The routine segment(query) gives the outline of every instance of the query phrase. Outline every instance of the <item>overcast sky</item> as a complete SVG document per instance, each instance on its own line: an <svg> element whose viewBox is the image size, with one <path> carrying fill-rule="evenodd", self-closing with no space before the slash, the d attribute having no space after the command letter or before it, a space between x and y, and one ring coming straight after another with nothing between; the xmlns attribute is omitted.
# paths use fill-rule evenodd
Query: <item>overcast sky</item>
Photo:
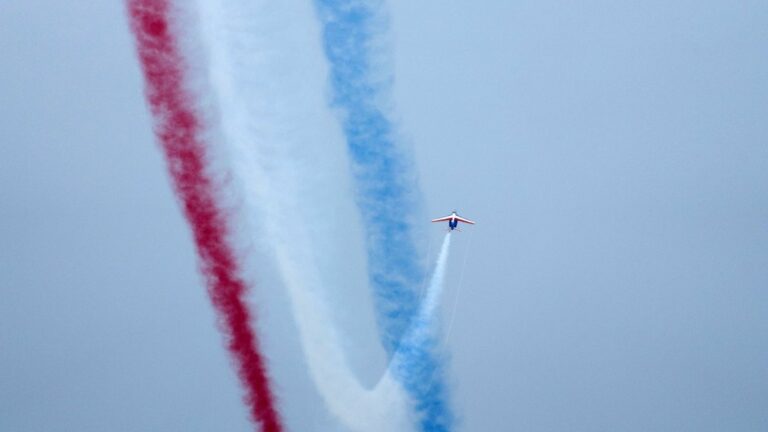
<svg viewBox="0 0 768 432"><path fill-rule="evenodd" d="M462 431L756 431L768 429L768 55L768 2L754 1L609 2L453 2L425 0L390 2L396 82L394 98L402 133L414 147L429 216L440 217L454 209L479 223L455 238L444 317L453 323L449 337L452 395ZM199 275L189 230L171 192L161 153L152 136L139 70L121 2L10 1L0 3L0 348L0 431L173 431L250 430L248 420Z"/></svg>

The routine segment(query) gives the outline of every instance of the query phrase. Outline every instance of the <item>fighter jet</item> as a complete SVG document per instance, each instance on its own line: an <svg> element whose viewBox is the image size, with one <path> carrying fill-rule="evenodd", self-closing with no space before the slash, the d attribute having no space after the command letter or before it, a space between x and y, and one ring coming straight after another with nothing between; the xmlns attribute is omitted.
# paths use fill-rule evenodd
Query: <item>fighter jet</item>
<svg viewBox="0 0 768 432"><path fill-rule="evenodd" d="M460 217L455 210L450 215L445 217L434 219L433 218L432 222L439 222L448 221L449 225L449 228L451 231L457 229L458 223L461 222L471 224L475 224L475 222L464 218Z"/></svg>

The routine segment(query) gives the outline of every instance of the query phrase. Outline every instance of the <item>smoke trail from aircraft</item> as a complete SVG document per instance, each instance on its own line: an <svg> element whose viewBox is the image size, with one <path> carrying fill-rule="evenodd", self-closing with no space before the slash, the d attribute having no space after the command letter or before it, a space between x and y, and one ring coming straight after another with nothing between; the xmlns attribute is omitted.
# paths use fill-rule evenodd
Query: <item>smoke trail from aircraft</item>
<svg viewBox="0 0 768 432"><path fill-rule="evenodd" d="M355 431L375 432L402 431L410 430L410 418L403 389L388 370L374 388L365 388L354 374L342 349L340 338L333 324L334 317L318 294L318 280L314 280L312 268L299 265L288 257L285 250L278 250L278 261L286 280L302 342L311 374L329 410L347 427Z"/></svg>
<svg viewBox="0 0 768 432"><path fill-rule="evenodd" d="M448 404L441 366L441 362L434 360L438 343L436 311L443 293L446 266L450 245L451 236L450 232L445 235L430 283L417 315L398 347L392 361L392 370L405 383L415 402L421 430L430 432L449 431L453 420Z"/></svg>
<svg viewBox="0 0 768 432"><path fill-rule="evenodd" d="M398 145L393 125L385 109L392 79L388 66L382 64L386 56L381 43L386 33L386 21L378 1L352 0L316 0L318 14L323 25L323 45L329 62L333 104L339 111L355 178L356 198L366 229L369 278L374 291L384 346L391 355L416 312L418 302L416 289L423 277L423 271L413 239L413 225L418 218L420 198L411 161Z"/></svg>
<svg viewBox="0 0 768 432"><path fill-rule="evenodd" d="M432 322L433 315L441 297L444 286L445 271L450 247L451 234L449 231L445 236L438 256L429 287L421 303L416 323L423 322L427 323ZM414 330L408 330L410 334Z"/></svg>
<svg viewBox="0 0 768 432"><path fill-rule="evenodd" d="M169 171L177 194L192 229L197 248L201 270L206 280L209 295L219 317L219 324L236 367L239 378L246 391L245 399L253 421L261 425L261 430L272 432L282 431L282 426L275 407L275 399L270 389L263 357L259 351L256 336L250 328L251 316L244 299L248 287L241 277L237 262L228 240L229 230L226 215L217 202L213 181L207 172L206 147L203 121L196 109L192 97L185 88L185 64L176 39L172 33L171 4L166 0L127 0L127 7L132 31L136 39L138 54L144 73L147 99L155 120L155 132L165 153Z"/></svg>

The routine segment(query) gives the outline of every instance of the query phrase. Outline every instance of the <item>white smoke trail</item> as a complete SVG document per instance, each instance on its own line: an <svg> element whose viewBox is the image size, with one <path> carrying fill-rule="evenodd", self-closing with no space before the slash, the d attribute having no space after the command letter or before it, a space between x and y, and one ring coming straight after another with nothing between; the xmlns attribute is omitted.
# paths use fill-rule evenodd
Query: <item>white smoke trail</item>
<svg viewBox="0 0 768 432"><path fill-rule="evenodd" d="M337 235L351 229L346 226L356 213L352 203L350 187L341 173L346 172L345 148L335 120L327 110L324 97L325 77L305 73L323 68L322 51L317 37L318 29L302 24L315 22L311 4L293 2L197 0L210 80L219 117L219 139L226 145L244 204L245 230L259 250L257 254L269 264L259 266L259 272L272 265L287 292L287 299L312 383L328 410L347 428L357 431L407 431L412 423L405 393L388 371L375 388L366 388L350 366L338 328L338 315L347 313L328 288L343 284L349 268L363 268L346 249L363 251L362 247ZM279 401L290 429L301 430L303 407L294 405L294 395ZM281 370L276 378L278 387L297 371ZM358 306L373 320L373 309L369 299ZM270 352L269 343L285 343L267 334L265 351ZM352 281L364 288L366 279L362 276ZM273 324L278 319L266 317ZM280 368L273 363L272 372ZM314 50L305 48L317 44Z"/></svg>
<svg viewBox="0 0 768 432"><path fill-rule="evenodd" d="M445 272L450 245L451 236L450 232L445 235L435 267L434 272L429 287L419 310L419 320L431 320L434 315L434 311L438 304L441 297L444 285Z"/></svg>

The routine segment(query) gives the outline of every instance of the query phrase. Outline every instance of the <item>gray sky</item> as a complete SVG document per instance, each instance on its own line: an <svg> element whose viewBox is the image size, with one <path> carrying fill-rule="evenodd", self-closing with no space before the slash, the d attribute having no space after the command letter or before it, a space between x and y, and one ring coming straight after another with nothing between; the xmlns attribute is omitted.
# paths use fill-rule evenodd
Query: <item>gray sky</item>
<svg viewBox="0 0 768 432"><path fill-rule="evenodd" d="M492 2L467 4L424 0L391 2L396 70L395 98L403 132L413 143L430 216L441 216L454 208L479 222L454 242L448 299L461 295L450 335L452 396L464 430L575 431L754 431L768 429L768 227L768 57L768 6L763 2ZM171 192L160 152L152 138L138 67L120 2L91 4L36 1L0 3L0 114L0 431L249 430L246 414L198 274L189 232Z"/></svg>
<svg viewBox="0 0 768 432"><path fill-rule="evenodd" d="M454 207L477 220L451 341L457 403L468 430L575 431L613 430L644 431L764 430L768 425L768 321L764 315L768 304L768 67L766 55L768 8L764 2L473 2L396 2L398 100L403 119L415 143L429 207L435 214Z"/></svg>

